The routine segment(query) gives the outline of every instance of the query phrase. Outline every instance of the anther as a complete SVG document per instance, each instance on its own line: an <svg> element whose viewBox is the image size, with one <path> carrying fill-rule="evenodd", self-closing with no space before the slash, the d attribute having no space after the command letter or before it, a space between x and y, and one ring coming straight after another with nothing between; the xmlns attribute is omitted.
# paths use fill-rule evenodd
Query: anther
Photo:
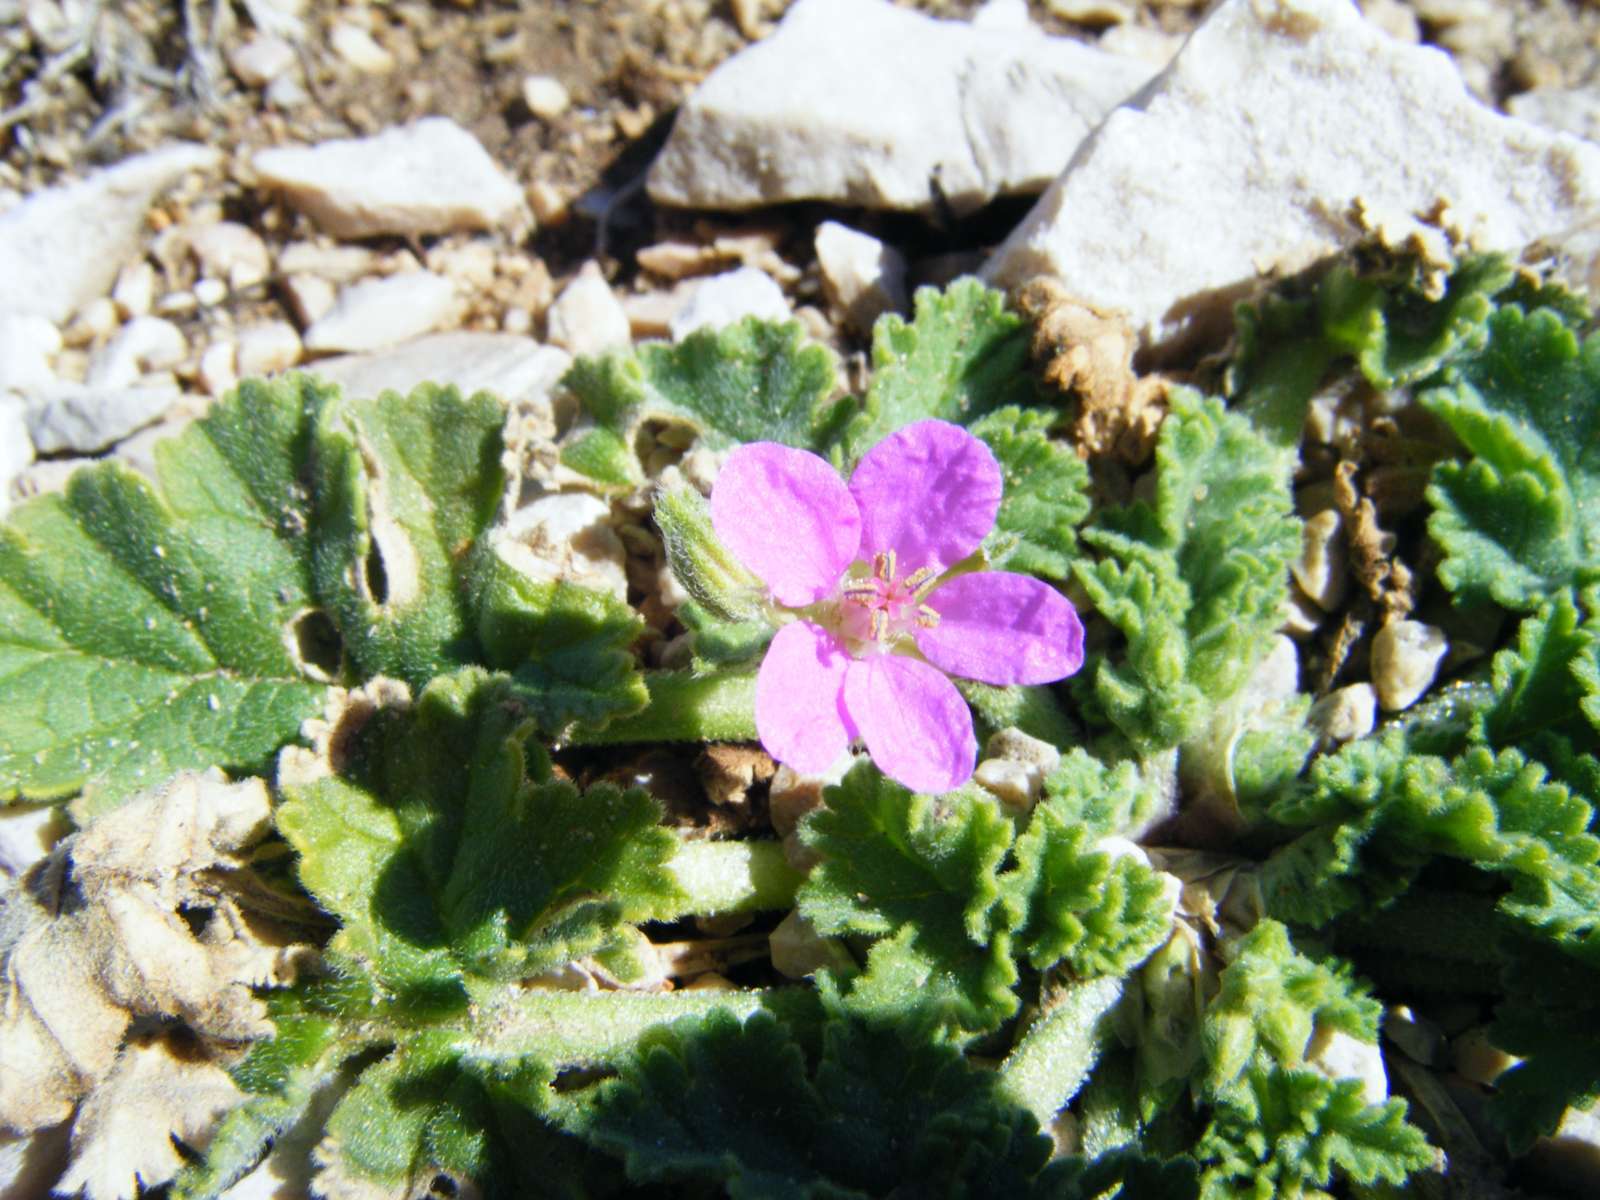
<svg viewBox="0 0 1600 1200"><path fill-rule="evenodd" d="M881 641L887 632L888 622L888 613L882 608L874 610L871 614L871 635L873 639Z"/></svg>
<svg viewBox="0 0 1600 1200"><path fill-rule="evenodd" d="M940 613L925 604L918 606L915 618L917 624L925 628L936 628L940 621Z"/></svg>
<svg viewBox="0 0 1600 1200"><path fill-rule="evenodd" d="M923 566L907 576L903 583L903 587L906 592L914 594L935 578L938 572L932 566Z"/></svg>
<svg viewBox="0 0 1600 1200"><path fill-rule="evenodd" d="M877 578L887 583L894 581L896 570L896 554L894 549L876 553L874 557L874 573Z"/></svg>

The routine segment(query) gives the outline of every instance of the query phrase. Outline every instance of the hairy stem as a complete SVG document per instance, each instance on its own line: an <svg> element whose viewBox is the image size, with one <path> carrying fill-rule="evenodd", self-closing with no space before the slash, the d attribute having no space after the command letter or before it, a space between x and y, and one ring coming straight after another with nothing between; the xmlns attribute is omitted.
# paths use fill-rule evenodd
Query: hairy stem
<svg viewBox="0 0 1600 1200"><path fill-rule="evenodd" d="M782 844L776 841L683 841L669 865L689 899L683 915L697 915L787 909L795 904L795 891L804 877L789 865Z"/></svg>
<svg viewBox="0 0 1600 1200"><path fill-rule="evenodd" d="M1123 995L1121 979L1104 977L1073 985L1062 999L1034 1023L999 1068L1003 1089L1015 1103L1032 1111L1041 1127L1048 1127L1057 1112L1076 1095L1100 1055L1106 1017Z"/></svg>
<svg viewBox="0 0 1600 1200"><path fill-rule="evenodd" d="M573 745L608 745L642 742L707 741L751 741L756 739L754 712L755 673L751 672L727 672L698 676L687 671L659 671L645 673L650 699L646 707L636 714L614 720L598 730L579 729L571 738Z"/></svg>

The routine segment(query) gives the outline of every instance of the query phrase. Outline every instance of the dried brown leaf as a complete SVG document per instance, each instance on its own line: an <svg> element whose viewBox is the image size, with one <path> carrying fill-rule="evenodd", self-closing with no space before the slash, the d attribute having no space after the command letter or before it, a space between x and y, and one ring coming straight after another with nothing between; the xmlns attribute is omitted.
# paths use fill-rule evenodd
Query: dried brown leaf
<svg viewBox="0 0 1600 1200"><path fill-rule="evenodd" d="M172 1179L185 1162L172 1139L198 1150L208 1143L218 1118L244 1098L227 1072L205 1056L204 1049L177 1035L159 1035L129 1042L106 1077L83 1103L73 1127L71 1163L54 1190L64 1195L83 1193L90 1200L126 1200Z"/></svg>
<svg viewBox="0 0 1600 1200"><path fill-rule="evenodd" d="M218 772L180 774L162 789L135 799L64 841L17 880L0 905L0 1125L23 1133L67 1119L76 1103L111 1074L130 1021L143 1017L177 1020L201 1038L232 1046L270 1035L271 1027L250 985L285 981L308 950L260 919L249 896L267 892L246 866L249 851L270 829L270 801L260 779L230 784Z"/></svg>
<svg viewBox="0 0 1600 1200"><path fill-rule="evenodd" d="M1033 324L1032 354L1042 365L1043 380L1078 400L1073 435L1082 455L1114 454L1133 465L1147 460L1166 412L1166 381L1155 377L1139 377L1132 366L1138 340L1127 320L1072 297L1057 280L1041 276L1027 283L1016 296L1019 309Z"/></svg>

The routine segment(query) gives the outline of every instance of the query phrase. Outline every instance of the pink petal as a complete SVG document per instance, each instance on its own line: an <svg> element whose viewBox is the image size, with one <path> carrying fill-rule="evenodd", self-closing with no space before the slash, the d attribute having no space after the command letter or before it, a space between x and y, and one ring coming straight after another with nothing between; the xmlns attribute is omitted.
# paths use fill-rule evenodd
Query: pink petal
<svg viewBox="0 0 1600 1200"><path fill-rule="evenodd" d="M933 793L947 792L965 783L974 770L977 749L970 710L952 683L938 669L918 660L890 653L850 662L844 685L844 706L864 738L871 757L884 774L915 791Z"/></svg>
<svg viewBox="0 0 1600 1200"><path fill-rule="evenodd" d="M997 685L1050 683L1075 673L1083 662L1083 629L1072 603L1052 587L1032 577L1008 572L983 572L957 576L938 586L924 602L940 615L938 625L914 630L918 647L932 664L951 674Z"/></svg>
<svg viewBox="0 0 1600 1200"><path fill-rule="evenodd" d="M858 509L843 481L828 463L817 455L778 444L762 442L743 445L733 451L719 474L709 502L715 534L742 563L766 583L779 604L802 607L829 595L858 551L861 523Z"/></svg>
<svg viewBox="0 0 1600 1200"><path fill-rule="evenodd" d="M892 550L897 553L899 573L903 575L926 565L942 569L972 554L993 526L1002 491L1002 473L987 445L958 426L938 420L924 420L906 426L881 441L862 458L850 479L850 490L862 516L861 558Z"/></svg>
<svg viewBox="0 0 1600 1200"><path fill-rule="evenodd" d="M819 773L831 766L858 734L843 705L842 693L849 664L853 661L830 633L808 622L798 621L782 627L772 641L758 673L755 700L756 726L762 745L773 758L803 773Z"/></svg>

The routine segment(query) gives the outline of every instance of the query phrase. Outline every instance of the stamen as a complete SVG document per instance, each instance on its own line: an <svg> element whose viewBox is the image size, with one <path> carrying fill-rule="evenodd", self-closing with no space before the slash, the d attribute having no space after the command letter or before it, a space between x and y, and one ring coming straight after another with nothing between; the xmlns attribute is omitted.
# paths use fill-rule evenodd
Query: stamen
<svg viewBox="0 0 1600 1200"><path fill-rule="evenodd" d="M871 614L871 635L874 640L882 640L887 631L888 621L888 613L882 608L874 610Z"/></svg>
<svg viewBox="0 0 1600 1200"><path fill-rule="evenodd" d="M874 557L874 572L876 577L887 583L894 581L896 570L896 552L892 550L876 553Z"/></svg>
<svg viewBox="0 0 1600 1200"><path fill-rule="evenodd" d="M926 604L920 604L917 609L915 619L918 625L929 629L937 627L940 621L941 614Z"/></svg>
<svg viewBox="0 0 1600 1200"><path fill-rule="evenodd" d="M873 580L858 580L844 585L841 589L843 595L851 599L864 598L870 598L879 594L879 590L877 582Z"/></svg>
<svg viewBox="0 0 1600 1200"><path fill-rule="evenodd" d="M936 577L938 573L936 569L930 566L923 566L907 576L903 583L904 590L913 595Z"/></svg>

